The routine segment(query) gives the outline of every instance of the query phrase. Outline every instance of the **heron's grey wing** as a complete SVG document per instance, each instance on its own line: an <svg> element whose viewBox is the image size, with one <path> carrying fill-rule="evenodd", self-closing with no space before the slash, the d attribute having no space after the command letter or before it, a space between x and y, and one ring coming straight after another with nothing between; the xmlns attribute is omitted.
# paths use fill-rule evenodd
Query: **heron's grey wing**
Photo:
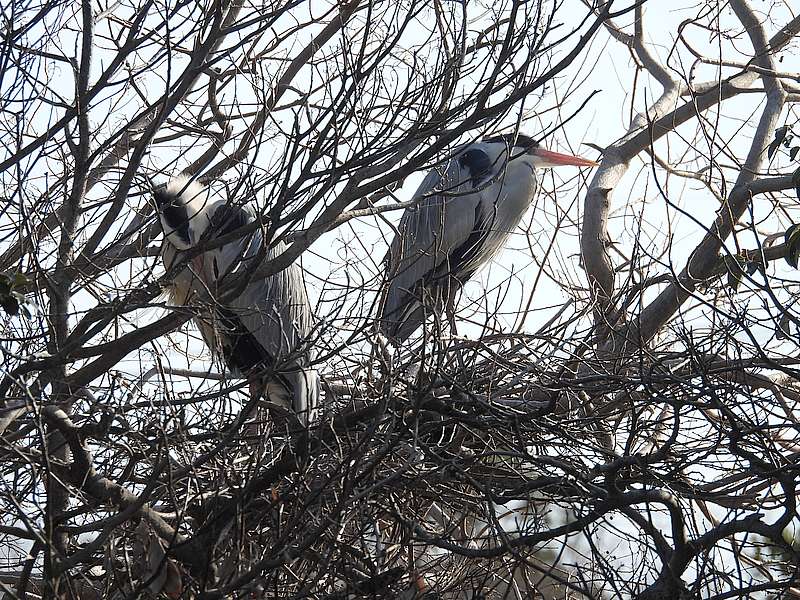
<svg viewBox="0 0 800 600"><path fill-rule="evenodd" d="M225 302L235 315L237 320L254 339L260 351L265 353L268 365L275 365L278 379L291 395L291 406L303 422L308 423L318 402L319 394L318 374L311 364L314 358L310 338L313 328L313 316L306 292L301 269L297 264L293 264L270 277L252 280L241 293ZM239 272L249 272L259 267L252 262L259 260L263 241L261 230L256 231L214 250L213 267L218 273L216 277ZM217 227L218 235L223 235L254 221L255 217L248 208L229 207L219 209L212 217L212 225ZM281 242L268 250L266 259L270 260L281 254L287 247ZM219 220L215 222L215 217L220 210Z"/></svg>
<svg viewBox="0 0 800 600"><path fill-rule="evenodd" d="M306 425L311 420L318 403L320 393L318 372L312 366L314 355L311 337L313 333L313 314L307 295L301 267L295 262L285 269L265 279L253 281L235 304L243 313L242 321L255 338L275 359L279 375L286 383L292 394L291 402L292 408ZM280 242L268 251L267 259L271 260L285 251L286 245Z"/></svg>
<svg viewBox="0 0 800 600"><path fill-rule="evenodd" d="M239 314L242 322L261 346L270 354L276 367L277 377L292 396L278 399L289 405L305 425L312 420L319 398L319 377L312 365L314 356L310 338L313 332L313 318L302 275L302 269L294 263L285 269L265 279L256 280L250 283L242 294L232 304ZM269 250L267 260L273 259L285 250L285 244L279 244Z"/></svg>
<svg viewBox="0 0 800 600"><path fill-rule="evenodd" d="M234 273L243 271L253 264L250 256L251 236L246 235L207 251L192 259L192 267L198 272L197 284L203 286L200 292L209 291L214 298L195 319L196 323L205 342L216 356L223 357L229 369L244 375L250 367L264 358L255 341L247 336L247 330L240 321L238 312L233 309L230 286ZM219 202L209 208L207 235L211 233L211 239L204 238L207 243L252 222L253 217L248 210L240 207L230 206L224 202Z"/></svg>
<svg viewBox="0 0 800 600"><path fill-rule="evenodd" d="M417 206L407 209L402 217L387 257L387 270L390 281L382 311L382 331L400 342L405 339L423 323L427 312L441 312L448 287L464 282L453 278L469 249L479 245L476 238L481 229L481 195L474 192L492 166L489 157L476 145L449 161L443 170L432 170L418 188L414 197L421 200ZM432 296L432 304L423 301L423 293Z"/></svg>
<svg viewBox="0 0 800 600"><path fill-rule="evenodd" d="M488 262L504 247L509 237L516 229L534 199L537 187L536 171L522 161L512 161L499 167L503 170L495 180L481 189L480 196L479 209L476 213L476 226L469 240L457 250L451 261L459 265L459 277L462 284Z"/></svg>

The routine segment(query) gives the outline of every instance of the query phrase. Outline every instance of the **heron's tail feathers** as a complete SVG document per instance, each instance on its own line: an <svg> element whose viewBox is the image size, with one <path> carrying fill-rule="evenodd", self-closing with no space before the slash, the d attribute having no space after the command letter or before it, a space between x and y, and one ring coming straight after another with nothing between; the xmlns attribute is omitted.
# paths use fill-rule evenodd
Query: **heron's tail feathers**
<svg viewBox="0 0 800 600"><path fill-rule="evenodd" d="M394 298L393 300L387 301L381 314L380 331L396 343L402 343L412 335L417 329L423 325L428 317L440 317L445 310L449 295L457 292L460 288L455 280L447 280L451 284L447 287L433 285L423 288L419 288L415 297L407 293L400 299Z"/></svg>
<svg viewBox="0 0 800 600"><path fill-rule="evenodd" d="M422 324L425 319L425 312L423 304L419 300L409 299L406 303L401 306L393 307L387 306L381 317L380 326L380 332L395 343L402 343Z"/></svg>
<svg viewBox="0 0 800 600"><path fill-rule="evenodd" d="M304 426L308 426L315 418L320 396L320 380L318 370L306 367L288 371L281 371L277 380L266 382L265 397L270 401L275 402L293 411Z"/></svg>

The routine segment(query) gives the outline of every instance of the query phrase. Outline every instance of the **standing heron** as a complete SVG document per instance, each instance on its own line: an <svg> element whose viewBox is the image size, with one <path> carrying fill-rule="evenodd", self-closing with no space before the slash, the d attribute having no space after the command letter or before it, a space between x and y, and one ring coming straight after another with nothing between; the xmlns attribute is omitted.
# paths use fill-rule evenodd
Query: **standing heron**
<svg viewBox="0 0 800 600"><path fill-rule="evenodd" d="M542 149L530 136L505 134L460 147L442 169L430 171L414 195L420 202L405 212L385 260L389 285L381 311L381 332L398 343L406 340L431 315L439 316L446 307L450 313L456 294L468 280L500 250L534 199L537 188L537 170L563 165L596 166L594 161Z"/></svg>
<svg viewBox="0 0 800 600"><path fill-rule="evenodd" d="M215 357L222 359L233 375L246 377L250 383L251 397L261 393L267 400L295 413L302 424L308 425L319 400L319 380L317 371L311 367L313 356L308 344L312 330L312 315L300 267L294 264L269 277L249 279L262 262L273 259L284 251L285 245L280 243L263 252L264 240L260 229L255 230L195 256L175 275L169 291L172 303L186 305L202 297L206 298L194 320L205 342ZM177 176L154 194L165 239L162 250L162 259L167 270L183 259L186 251L232 233L255 221L255 214L247 207L232 206L224 201L211 202L210 190L184 176ZM245 281L232 290L234 279Z"/></svg>

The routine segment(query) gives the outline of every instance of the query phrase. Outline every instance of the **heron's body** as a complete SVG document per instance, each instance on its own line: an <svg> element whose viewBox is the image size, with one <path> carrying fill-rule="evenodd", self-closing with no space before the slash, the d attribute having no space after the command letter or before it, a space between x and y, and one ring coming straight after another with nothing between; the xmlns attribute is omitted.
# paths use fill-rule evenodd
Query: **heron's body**
<svg viewBox="0 0 800 600"><path fill-rule="evenodd" d="M386 259L389 284L382 310L381 327L383 332L396 341L404 341L423 323L428 315L439 315L464 284L502 248L510 234L514 231L534 198L537 187L536 168L565 164L589 165L593 162L540 149L532 139L521 135L515 139L511 136L500 136L460 147L442 168L430 171L414 195L420 202L404 213Z"/></svg>
<svg viewBox="0 0 800 600"><path fill-rule="evenodd" d="M175 304L187 304L201 298L211 298L199 304L201 311L194 319L205 342L216 357L221 358L232 373L261 383L264 396L269 400L294 411L304 424L309 421L318 402L319 384L317 372L310 366L313 358L308 342L312 332L312 315L299 266L294 264L270 277L246 281L261 264L284 252L283 244L274 245L262 256L264 241L260 230L256 230L195 256L174 276L170 297ZM231 206L222 201L211 203L207 190L182 178L174 178L158 202L169 209L160 211L166 240L162 250L162 258L167 269L183 261L185 251L231 233L254 221L255 217L248 208ZM245 281L238 289L229 287L242 274ZM270 373L271 377L263 378L261 373Z"/></svg>

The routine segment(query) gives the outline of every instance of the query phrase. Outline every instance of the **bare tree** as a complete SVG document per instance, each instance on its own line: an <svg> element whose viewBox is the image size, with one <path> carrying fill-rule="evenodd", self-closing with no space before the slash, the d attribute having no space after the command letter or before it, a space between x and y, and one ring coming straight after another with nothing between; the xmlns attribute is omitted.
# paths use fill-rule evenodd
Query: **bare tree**
<svg viewBox="0 0 800 600"><path fill-rule="evenodd" d="M18 2L4 5L0 57L0 179L2 187L0 305L3 309L2 462L0 584L7 598L325 598L738 597L799 594L797 580L798 343L796 198L800 192L793 133L799 76L792 71L800 21L787 3L695 2L679 7L677 27L655 26L656 2L572 0L516 2L370 1ZM324 414L309 429L270 421L254 436L255 400L211 359L190 319L200 304L172 308L163 293L171 278L159 259L161 237L152 202L152 189L180 172L199 178L221 199L257 208L259 221L231 234L233 240L258 227L272 246L285 242L287 250L248 275L262 278L300 261L318 313L313 342L323 378ZM456 314L463 336L438 325L397 349L375 338L375 306L384 284L382 258L400 212L418 201L407 192L417 174L441 164L459 144L499 131L519 131L574 144L579 126L597 131L601 165L589 181L545 179L531 219L503 260L464 289ZM623 111L591 88L609 55L616 57Z"/></svg>

